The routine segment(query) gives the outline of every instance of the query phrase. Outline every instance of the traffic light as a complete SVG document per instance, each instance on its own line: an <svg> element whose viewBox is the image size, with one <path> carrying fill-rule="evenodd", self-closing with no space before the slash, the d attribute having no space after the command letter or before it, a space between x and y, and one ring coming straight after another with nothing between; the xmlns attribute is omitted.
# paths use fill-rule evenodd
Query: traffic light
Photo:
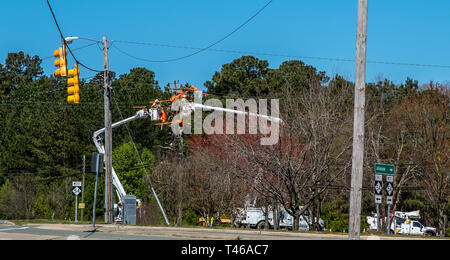
<svg viewBox="0 0 450 260"><path fill-rule="evenodd" d="M63 77L67 76L67 62L66 57L67 53L64 42L62 46L62 47L54 51L54 57L58 58L54 63L55 67L59 67L59 69L55 70L55 76L58 77Z"/></svg>
<svg viewBox="0 0 450 260"><path fill-rule="evenodd" d="M68 71L68 75L69 79L68 78L67 83L69 87L67 91L69 96L67 98L67 102L70 103L74 103L78 104L80 101L79 90L80 92L79 85L79 71L78 64L75 64L75 68Z"/></svg>

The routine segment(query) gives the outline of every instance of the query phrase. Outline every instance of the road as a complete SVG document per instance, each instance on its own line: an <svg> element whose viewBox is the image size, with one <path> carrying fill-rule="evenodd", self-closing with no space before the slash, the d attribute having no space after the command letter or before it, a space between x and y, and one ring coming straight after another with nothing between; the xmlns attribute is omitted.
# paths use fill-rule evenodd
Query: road
<svg viewBox="0 0 450 260"><path fill-rule="evenodd" d="M161 227L123 226L121 225L98 225L96 231L92 233L92 226L88 225L48 224L29 224L22 226L18 226L10 224L0 224L0 240L348 240L347 234L312 233L292 232L259 231L255 230L225 229L189 228ZM423 237L389 237L361 236L361 240L408 239L427 239Z"/></svg>

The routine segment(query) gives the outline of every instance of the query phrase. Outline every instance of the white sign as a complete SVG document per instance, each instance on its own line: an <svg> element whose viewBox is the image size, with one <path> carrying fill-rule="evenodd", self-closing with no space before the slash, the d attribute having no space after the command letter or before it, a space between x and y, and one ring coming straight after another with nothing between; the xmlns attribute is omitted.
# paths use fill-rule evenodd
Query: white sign
<svg viewBox="0 0 450 260"><path fill-rule="evenodd" d="M394 182L394 176L386 176L386 181L392 183Z"/></svg>
<svg viewBox="0 0 450 260"><path fill-rule="evenodd" d="M72 191L75 196L79 196L77 195L81 194L81 189L79 187L75 187Z"/></svg>
<svg viewBox="0 0 450 260"><path fill-rule="evenodd" d="M386 204L389 205L393 205L393 196L387 196Z"/></svg>
<svg viewBox="0 0 450 260"><path fill-rule="evenodd" d="M82 186L82 182L74 181L72 183L73 188L74 187L81 187Z"/></svg>
<svg viewBox="0 0 450 260"><path fill-rule="evenodd" d="M382 202L382 195L375 195L375 203L377 204L381 204Z"/></svg>

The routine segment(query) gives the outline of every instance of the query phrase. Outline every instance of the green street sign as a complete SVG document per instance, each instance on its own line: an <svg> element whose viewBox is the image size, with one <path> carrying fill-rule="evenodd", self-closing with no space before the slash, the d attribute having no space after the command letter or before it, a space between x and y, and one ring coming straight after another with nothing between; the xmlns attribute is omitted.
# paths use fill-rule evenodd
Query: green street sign
<svg viewBox="0 0 450 260"><path fill-rule="evenodd" d="M376 164L375 167L375 174L388 175L394 175L395 173L395 167L394 165Z"/></svg>

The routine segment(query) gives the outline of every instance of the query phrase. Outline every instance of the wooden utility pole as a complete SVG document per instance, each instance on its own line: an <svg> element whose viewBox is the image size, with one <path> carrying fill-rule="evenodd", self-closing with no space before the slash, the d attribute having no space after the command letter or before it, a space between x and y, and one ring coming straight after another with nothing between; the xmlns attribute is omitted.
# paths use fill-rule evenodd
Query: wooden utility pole
<svg viewBox="0 0 450 260"><path fill-rule="evenodd" d="M113 223L112 214L112 135L111 102L111 88L109 84L109 76L108 53L107 40L106 36L103 36L102 43L103 43L104 59L104 107L105 117L104 115L105 123L105 164L106 168L105 175L105 223Z"/></svg>
<svg viewBox="0 0 450 260"><path fill-rule="evenodd" d="M363 171L364 149L364 136L365 106L365 91L366 69L366 58L367 28L368 0L358 0L358 7L357 31L356 52L356 67L354 117L353 153L352 154L352 170L350 196L349 229L349 240L360 240L360 227L361 205L362 189Z"/></svg>

